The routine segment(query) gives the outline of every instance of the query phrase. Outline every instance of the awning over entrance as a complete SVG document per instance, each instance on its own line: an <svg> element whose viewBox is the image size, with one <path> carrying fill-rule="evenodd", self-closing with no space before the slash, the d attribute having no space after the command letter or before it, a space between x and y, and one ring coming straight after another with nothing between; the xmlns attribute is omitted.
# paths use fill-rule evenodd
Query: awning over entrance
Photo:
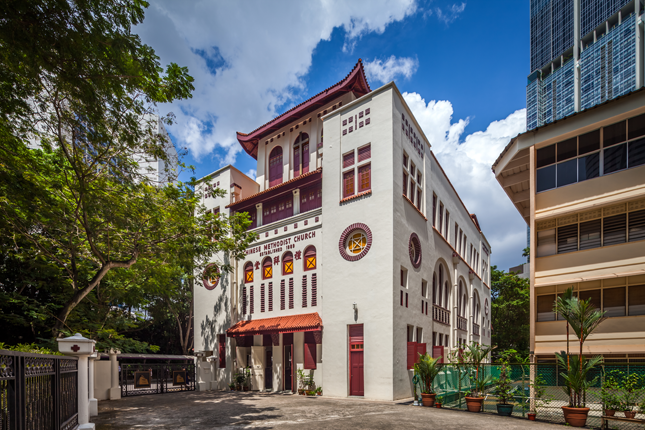
<svg viewBox="0 0 645 430"><path fill-rule="evenodd" d="M227 336L232 337L269 334L290 333L304 331L314 331L322 329L322 320L316 311L315 313L303 314L289 316L269 318L246 321L241 321L236 324L227 331Z"/></svg>

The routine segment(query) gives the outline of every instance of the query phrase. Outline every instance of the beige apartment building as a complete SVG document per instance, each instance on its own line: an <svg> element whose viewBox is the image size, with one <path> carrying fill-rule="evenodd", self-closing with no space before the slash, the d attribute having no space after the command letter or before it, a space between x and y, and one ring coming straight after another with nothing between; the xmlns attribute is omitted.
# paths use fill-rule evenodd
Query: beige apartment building
<svg viewBox="0 0 645 430"><path fill-rule="evenodd" d="M530 348L538 360L547 360L566 347L566 323L553 312L553 304L557 296L572 286L579 298L590 299L596 307L605 311L608 318L584 345L584 354L598 354L623 361L641 361L645 355L645 90L641 89L519 135L510 142L493 166L496 178L530 228L530 273L531 305Z"/></svg>

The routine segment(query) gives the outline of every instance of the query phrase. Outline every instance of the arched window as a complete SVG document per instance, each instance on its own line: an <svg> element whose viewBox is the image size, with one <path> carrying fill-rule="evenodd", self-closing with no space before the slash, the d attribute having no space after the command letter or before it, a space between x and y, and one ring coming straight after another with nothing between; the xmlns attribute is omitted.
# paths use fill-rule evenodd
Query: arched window
<svg viewBox="0 0 645 430"><path fill-rule="evenodd" d="M309 246L309 247L305 249L304 258L304 269L305 271L310 270L312 270L316 269L316 250L314 246Z"/></svg>
<svg viewBox="0 0 645 430"><path fill-rule="evenodd" d="M283 275L292 274L294 269L293 264L293 256L291 252L289 251L283 256L282 267L282 273Z"/></svg>
<svg viewBox="0 0 645 430"><path fill-rule="evenodd" d="M282 183L283 175L283 154L281 146L277 146L270 152L269 163L269 186L271 187Z"/></svg>
<svg viewBox="0 0 645 430"><path fill-rule="evenodd" d="M445 284L444 290L445 294L444 295L444 307L445 309L449 309L449 294L450 288L448 280L447 282L446 280L444 286Z"/></svg>
<svg viewBox="0 0 645 430"><path fill-rule="evenodd" d="M309 137L307 133L300 133L295 142L294 143L294 178L299 176L309 171Z"/></svg>
<svg viewBox="0 0 645 430"><path fill-rule="evenodd" d="M245 283L249 283L253 282L254 276L253 267L253 263L251 262L247 262L244 267L245 278Z"/></svg>
<svg viewBox="0 0 645 430"><path fill-rule="evenodd" d="M272 278L272 260L270 257L266 257L262 264L263 270L263 279L268 279Z"/></svg>
<svg viewBox="0 0 645 430"><path fill-rule="evenodd" d="M433 273L432 288L432 292L433 304L437 304L436 295L437 297L437 277L436 273Z"/></svg>
<svg viewBox="0 0 645 430"><path fill-rule="evenodd" d="M439 281L438 300L438 305L443 307L443 299L442 301L443 296L442 292L443 278L443 266L439 266Z"/></svg>

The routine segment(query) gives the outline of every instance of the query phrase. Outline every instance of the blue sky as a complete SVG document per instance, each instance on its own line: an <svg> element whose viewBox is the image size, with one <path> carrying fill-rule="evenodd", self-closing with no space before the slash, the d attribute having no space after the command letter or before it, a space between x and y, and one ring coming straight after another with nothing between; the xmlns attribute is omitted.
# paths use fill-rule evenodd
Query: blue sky
<svg viewBox="0 0 645 430"><path fill-rule="evenodd" d="M493 263L505 269L521 262L521 250L526 244L525 224L492 176L490 166L510 139L525 128L525 88L529 65L529 0L499 1L391 0L347 1L325 0L295 1L187 1L159 0L150 4L144 23L136 29L144 41L155 49L164 64L174 62L187 67L196 80L192 99L158 107L161 114L172 112L177 116L177 124L167 128L176 147L188 150L184 162L195 167L194 176L201 177L229 163L250 175L254 175L255 161L241 150L235 138L235 131L249 132L272 118L342 79L362 57L371 87L376 88L391 80L395 81L433 145L433 150L470 211L476 213L493 250Z"/></svg>

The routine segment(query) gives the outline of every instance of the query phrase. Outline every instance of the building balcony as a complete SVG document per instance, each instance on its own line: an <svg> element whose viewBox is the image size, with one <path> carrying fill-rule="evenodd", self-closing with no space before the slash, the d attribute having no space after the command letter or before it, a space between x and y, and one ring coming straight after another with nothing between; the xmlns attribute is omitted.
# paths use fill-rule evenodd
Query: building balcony
<svg viewBox="0 0 645 430"><path fill-rule="evenodd" d="M441 307L437 305L433 305L433 320L442 324L449 325L450 325L450 311Z"/></svg>
<svg viewBox="0 0 645 430"><path fill-rule="evenodd" d="M467 331L467 329L468 323L466 318L459 316L457 318L457 327L458 329L463 331Z"/></svg>
<svg viewBox="0 0 645 430"><path fill-rule="evenodd" d="M478 336L480 335L480 326L478 324L474 323L473 324L473 335Z"/></svg>

